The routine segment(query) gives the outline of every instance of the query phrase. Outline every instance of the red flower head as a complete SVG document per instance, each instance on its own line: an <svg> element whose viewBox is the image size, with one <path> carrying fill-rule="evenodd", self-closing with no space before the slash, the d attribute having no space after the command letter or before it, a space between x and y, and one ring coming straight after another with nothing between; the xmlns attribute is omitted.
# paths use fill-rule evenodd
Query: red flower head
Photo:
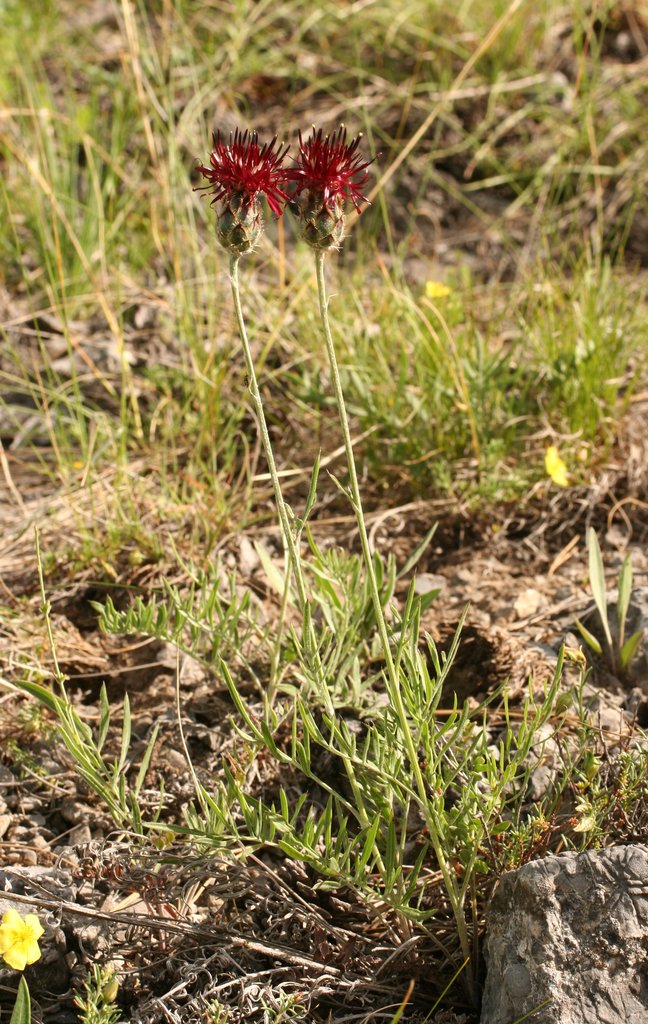
<svg viewBox="0 0 648 1024"><path fill-rule="evenodd" d="M269 208L276 216L280 216L289 197L282 187L289 179L291 173L282 164L289 147L277 145L276 135L269 143L259 146L257 132L241 132L238 128L226 143L219 132L213 135L214 148L210 156L210 167L199 165L198 170L210 183L200 188L213 192L212 204L224 199L224 205L218 216L217 235L223 246L239 253L249 251L261 234L261 212L258 200L261 193L265 195Z"/></svg>
<svg viewBox="0 0 648 1024"><path fill-rule="evenodd" d="M362 136L360 134L348 144L346 140L347 135L346 128L342 125L331 135L323 136L322 128L315 132L304 142L300 131L298 166L290 172L293 180L297 182L296 195L305 189L321 192L325 203L329 203L339 197L343 199L351 199L355 207L359 212L361 201L367 201L360 189L368 179L369 175L366 169L372 161L365 161L358 150Z"/></svg>
<svg viewBox="0 0 648 1024"><path fill-rule="evenodd" d="M345 200L351 200L359 213L361 202L367 201L361 190L369 177L367 169L372 160L364 160L358 149L362 136L358 136L348 144L346 128L342 125L331 135L323 135L322 129L315 131L305 142L299 132L299 154L296 167L289 172L291 180L296 183L295 196L306 193L300 204L305 239L316 248L326 248L338 244L344 234L343 205Z"/></svg>
<svg viewBox="0 0 648 1024"><path fill-rule="evenodd" d="M220 131L213 134L214 149L210 156L211 167L199 166L199 170L210 184L202 187L215 191L212 203L235 194L243 196L250 204L263 192L272 212L279 217L283 213L282 207L290 198L280 187L287 179L288 172L281 164L290 146L276 147L276 136L269 142L259 147L257 132L242 132L237 128L232 138L231 132L228 144L222 140Z"/></svg>

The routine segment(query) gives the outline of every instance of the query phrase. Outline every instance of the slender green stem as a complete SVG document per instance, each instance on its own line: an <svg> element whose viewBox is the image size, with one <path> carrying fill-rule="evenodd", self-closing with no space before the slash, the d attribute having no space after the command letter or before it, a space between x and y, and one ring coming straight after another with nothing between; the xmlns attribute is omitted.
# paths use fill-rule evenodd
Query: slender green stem
<svg viewBox="0 0 648 1024"><path fill-rule="evenodd" d="M230 277L235 310L246 366L249 390L253 401L264 451L272 484L282 532L294 574L298 598L302 614L306 610L309 604L308 596L298 551L286 504L282 493L254 365L251 352L241 304L238 271L239 255L230 254ZM307 631L306 640L310 647L310 656L314 654L314 639L312 626Z"/></svg>
<svg viewBox="0 0 648 1024"><path fill-rule="evenodd" d="M324 262L325 250L315 252L316 262L318 293L320 312L342 433L349 475L350 495L356 518L362 550L367 571L377 624L388 675L393 687L397 689L397 675L373 562L368 535L365 523L351 437L345 403L328 315L328 303L326 293L324 270Z"/></svg>
<svg viewBox="0 0 648 1024"><path fill-rule="evenodd" d="M279 681L279 668L283 633L290 591L291 561L289 554L286 550L285 559L285 576L279 616L271 661L269 682L266 695L267 705L271 708L273 704Z"/></svg>
<svg viewBox="0 0 648 1024"><path fill-rule="evenodd" d="M67 702L67 694L65 690L65 685L67 678L60 668L52 629L51 616L51 605L46 595L42 559L40 545L39 529L35 528L35 541L37 568L39 581L39 586L42 604L41 609L44 617L49 647L54 669L55 679L62 691Z"/></svg>
<svg viewBox="0 0 648 1024"><path fill-rule="evenodd" d="M324 269L325 251L315 251L319 307L343 438L349 476L349 491L356 518L365 565L370 587L376 620L388 677L390 694L394 709L401 725L401 731L410 761L418 795L420 808L425 816L431 839L448 894L452 901L463 954L470 958L471 951L463 911L464 900L457 889L456 881L448 862L436 821L430 807L424 779L401 691L398 671L394 661L387 625L381 600L367 531L365 523L347 413L329 320Z"/></svg>

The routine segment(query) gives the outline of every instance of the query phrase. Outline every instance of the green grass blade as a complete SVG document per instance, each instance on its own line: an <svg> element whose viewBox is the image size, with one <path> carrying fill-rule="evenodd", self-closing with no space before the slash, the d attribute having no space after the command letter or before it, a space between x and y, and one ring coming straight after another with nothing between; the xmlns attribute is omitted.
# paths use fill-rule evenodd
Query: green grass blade
<svg viewBox="0 0 648 1024"><path fill-rule="evenodd" d="M159 731L159 725L156 724L153 729L142 760L134 786L134 791L137 796L143 784L150 762Z"/></svg>
<svg viewBox="0 0 648 1024"><path fill-rule="evenodd" d="M29 990L23 975L21 977L16 1000L10 1021L10 1024L31 1024L31 1003Z"/></svg>
<svg viewBox="0 0 648 1024"><path fill-rule="evenodd" d="M594 529L589 527L587 540L589 557L589 576L593 597L600 616L606 639L611 651L612 647L612 640L609 628L605 576L600 546Z"/></svg>
<svg viewBox="0 0 648 1024"><path fill-rule="evenodd" d="M623 561L619 576L618 587L617 614L617 618L619 630L619 643L622 648L624 644L625 632L625 626L632 590L633 576L631 560L630 554L627 554Z"/></svg>
<svg viewBox="0 0 648 1024"><path fill-rule="evenodd" d="M317 498L317 493L316 493L320 467L321 457L321 452L318 452L312 471L309 489L305 505L302 522L304 525L313 509Z"/></svg>
<svg viewBox="0 0 648 1024"><path fill-rule="evenodd" d="M100 718L99 729L96 744L96 748L99 753L102 750L107 734L110 722L110 708L105 683L102 683L100 694Z"/></svg>
<svg viewBox="0 0 648 1024"><path fill-rule="evenodd" d="M18 688L25 691L41 703L60 718L62 701L46 687L40 684L25 680L21 680L15 684L19 687Z"/></svg>
<svg viewBox="0 0 648 1024"><path fill-rule="evenodd" d="M365 839L363 851L358 861L357 866L356 873L358 877L363 873L376 847L376 840L379 828L384 824L377 814L367 833Z"/></svg>
<svg viewBox="0 0 648 1024"><path fill-rule="evenodd" d="M125 766L129 751L131 736L131 725L130 702L127 694L125 694L123 705L123 719L120 755L116 771L121 772Z"/></svg>
<svg viewBox="0 0 648 1024"><path fill-rule="evenodd" d="M396 577L399 579L406 577L416 565L427 549L438 527L438 523L434 523L406 561Z"/></svg>
<svg viewBox="0 0 648 1024"><path fill-rule="evenodd" d="M627 668L636 653L643 636L644 630L639 630L630 636L624 644L620 652L620 667L623 671Z"/></svg>
<svg viewBox="0 0 648 1024"><path fill-rule="evenodd" d="M600 643L596 637L584 626L580 620L575 619L575 623L582 637L587 644L596 654L601 655L602 653L602 648Z"/></svg>

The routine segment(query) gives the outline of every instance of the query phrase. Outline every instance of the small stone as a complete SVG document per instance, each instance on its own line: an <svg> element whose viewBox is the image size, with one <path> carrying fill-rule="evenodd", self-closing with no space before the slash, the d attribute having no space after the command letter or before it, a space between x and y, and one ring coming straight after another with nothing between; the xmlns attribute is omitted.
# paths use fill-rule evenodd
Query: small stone
<svg viewBox="0 0 648 1024"><path fill-rule="evenodd" d="M65 798L60 804L58 809L61 816L66 822L73 825L87 819L91 809L85 804L75 798Z"/></svg>
<svg viewBox="0 0 648 1024"><path fill-rule="evenodd" d="M252 544L248 538L244 536L240 538L239 549L239 570L243 576L249 576L256 570L259 565L260 561L259 557Z"/></svg>
<svg viewBox="0 0 648 1024"><path fill-rule="evenodd" d="M17 784L17 779L7 767L0 765L0 785L3 790L9 787L15 787Z"/></svg>
<svg viewBox="0 0 648 1024"><path fill-rule="evenodd" d="M25 815L35 811L39 808L43 806L43 798L39 795L26 792L20 795L18 802L18 806L21 813Z"/></svg>
<svg viewBox="0 0 648 1024"><path fill-rule="evenodd" d="M556 768L547 764L541 764L532 772L525 796L526 800L535 803L539 801L546 795L553 783L557 775Z"/></svg>
<svg viewBox="0 0 648 1024"><path fill-rule="evenodd" d="M92 838L91 830L88 825L84 823L81 823L72 827L66 837L68 843L74 846L85 844L91 842Z"/></svg>
<svg viewBox="0 0 648 1024"><path fill-rule="evenodd" d="M514 604L514 611L518 619L524 619L538 612L542 605L544 600L543 596L539 591L534 588L526 588L519 596Z"/></svg>
<svg viewBox="0 0 648 1024"><path fill-rule="evenodd" d="M414 584L414 592L418 595L424 595L432 591L437 591L442 592L447 585L447 581L445 577L439 574L421 573L415 577Z"/></svg>

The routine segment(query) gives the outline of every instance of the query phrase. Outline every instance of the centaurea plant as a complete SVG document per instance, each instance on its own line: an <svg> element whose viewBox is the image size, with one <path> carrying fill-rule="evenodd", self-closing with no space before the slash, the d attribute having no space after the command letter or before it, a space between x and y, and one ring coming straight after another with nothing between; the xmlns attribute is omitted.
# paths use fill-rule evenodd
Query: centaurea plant
<svg viewBox="0 0 648 1024"><path fill-rule="evenodd" d="M368 179L370 162L360 151L361 135L348 142L344 125L328 136L314 128L308 139L299 134L298 156L293 167L285 169L281 163L288 150L276 147L276 139L259 148L256 134L236 133L227 143L217 134L209 167L200 167L219 206L216 235L230 254L230 272L235 308L252 395L273 487L289 562L294 573L299 604L304 617L305 647L330 716L334 714L317 648L299 550L279 482L242 312L238 276L239 256L250 251L260 236L262 225L259 198L263 194L272 212L279 217L290 197L298 208L303 238L314 251L320 315L345 450L349 480L348 495L355 514L385 667L391 708L396 719L412 775L411 793L423 818L453 910L463 957L470 960L472 950L465 916L466 880L458 877L447 850L447 831L438 815L418 749L421 740L408 713L403 692L415 682L407 677L403 662L417 667L420 660L403 658L406 638L403 634L395 645L390 635L365 522L349 424L328 312L324 264L327 252L339 248L345 231L345 203L351 201L358 213L366 200L362 190ZM353 792L357 819L366 828L369 824L355 770L355 759L339 751ZM372 843L376 865L381 869L382 861L374 828ZM402 630L407 631L406 615L401 622Z"/></svg>

